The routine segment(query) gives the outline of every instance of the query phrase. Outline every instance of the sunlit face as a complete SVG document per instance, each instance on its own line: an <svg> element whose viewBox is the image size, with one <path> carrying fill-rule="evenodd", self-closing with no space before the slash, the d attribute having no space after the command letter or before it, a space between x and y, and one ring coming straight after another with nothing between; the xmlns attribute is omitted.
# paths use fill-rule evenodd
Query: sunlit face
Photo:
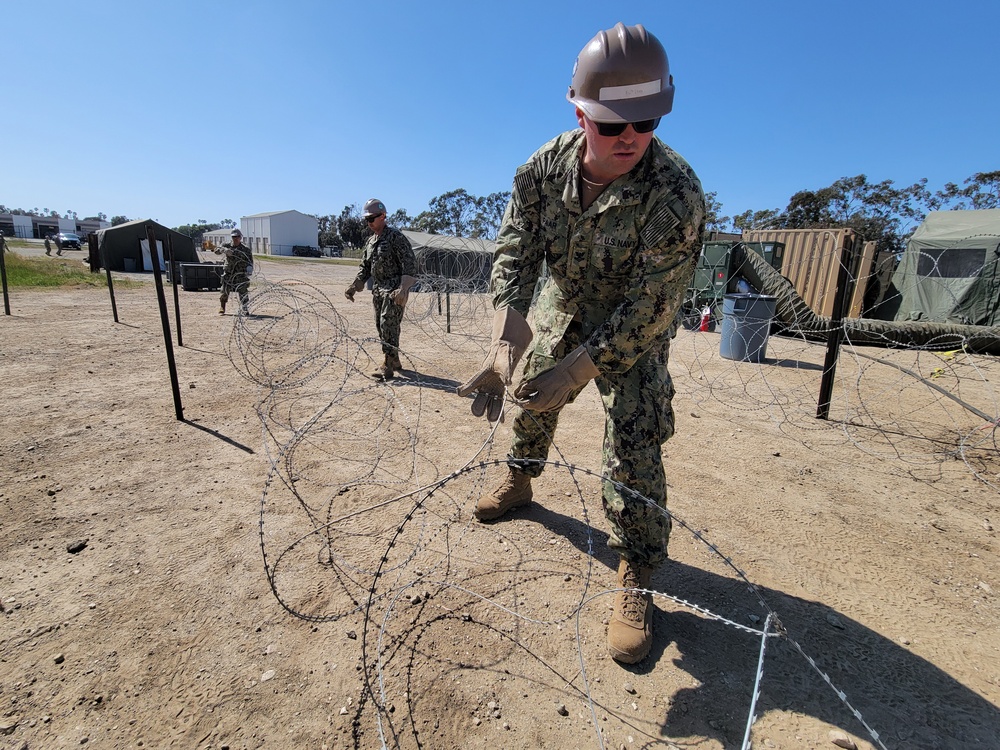
<svg viewBox="0 0 1000 750"><path fill-rule="evenodd" d="M578 122L585 132L586 146L583 163L591 178L605 181L612 180L629 172L642 159L654 136L653 132L637 133L630 123L619 136L601 136L598 132L595 124L577 107L576 114Z"/></svg>
<svg viewBox="0 0 1000 750"><path fill-rule="evenodd" d="M373 217L367 217L366 220L371 231L377 234L381 234L386 224L386 215L383 213Z"/></svg>

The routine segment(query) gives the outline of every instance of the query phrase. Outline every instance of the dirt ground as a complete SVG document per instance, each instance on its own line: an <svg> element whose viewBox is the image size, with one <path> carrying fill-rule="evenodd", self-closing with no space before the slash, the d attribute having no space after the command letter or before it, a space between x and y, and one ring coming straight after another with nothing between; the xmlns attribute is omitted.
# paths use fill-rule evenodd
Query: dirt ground
<svg viewBox="0 0 1000 750"><path fill-rule="evenodd" d="M644 664L623 668L605 653L605 631L615 578L599 493L602 406L592 386L563 415L550 465L535 486L537 503L489 526L470 518L477 496L495 481L509 436L509 420L492 432L453 391L479 364L489 319L482 299L413 295L403 330L405 374L388 386L366 377L379 355L367 291L353 305L341 296L354 270L324 261L260 262L250 319L219 315L215 292L179 292L183 346L176 339L172 288L166 291L183 420L178 420L154 284L118 290L116 324L106 290L11 291L11 316L0 316L0 367L4 412L0 459L0 748L89 748L741 748L752 709L752 748L1000 748L1000 632L998 628L1000 467L995 427L903 372L943 372L936 382L989 415L997 415L996 362L877 351L842 356L830 421L814 419L824 350L807 342L771 336L765 364L736 363L718 356L719 334L681 330L672 348L677 434L664 448L674 526L668 564L656 572L655 646Z"/></svg>

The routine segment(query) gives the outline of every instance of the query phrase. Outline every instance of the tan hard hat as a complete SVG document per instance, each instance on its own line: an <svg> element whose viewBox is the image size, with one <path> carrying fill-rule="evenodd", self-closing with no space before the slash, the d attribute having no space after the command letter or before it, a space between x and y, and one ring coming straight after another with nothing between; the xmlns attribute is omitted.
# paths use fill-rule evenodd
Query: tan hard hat
<svg viewBox="0 0 1000 750"><path fill-rule="evenodd" d="M600 31L581 51L577 57L567 98L592 120L599 122L635 122L659 117L671 112L674 94L674 87L667 56L661 43L641 25L628 26L618 23L611 29Z"/></svg>
<svg viewBox="0 0 1000 750"><path fill-rule="evenodd" d="M379 199L372 198L365 203L363 211L364 217L376 216L387 213L385 205Z"/></svg>

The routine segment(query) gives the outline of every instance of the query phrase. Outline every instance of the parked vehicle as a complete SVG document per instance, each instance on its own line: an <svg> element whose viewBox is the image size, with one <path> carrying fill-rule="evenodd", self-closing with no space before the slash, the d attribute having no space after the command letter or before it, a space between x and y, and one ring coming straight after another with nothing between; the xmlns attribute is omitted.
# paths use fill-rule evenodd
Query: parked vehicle
<svg viewBox="0 0 1000 750"><path fill-rule="evenodd" d="M293 246L293 255L301 257L322 257L322 253L318 248L307 246Z"/></svg>
<svg viewBox="0 0 1000 750"><path fill-rule="evenodd" d="M56 235L56 240L57 246L61 249L81 249L81 241L78 235L74 233L60 233Z"/></svg>

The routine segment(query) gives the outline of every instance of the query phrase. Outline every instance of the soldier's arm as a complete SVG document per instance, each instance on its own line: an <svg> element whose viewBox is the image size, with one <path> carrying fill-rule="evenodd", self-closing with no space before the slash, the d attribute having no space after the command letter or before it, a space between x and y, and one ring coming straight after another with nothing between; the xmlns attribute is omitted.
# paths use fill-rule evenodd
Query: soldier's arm
<svg viewBox="0 0 1000 750"><path fill-rule="evenodd" d="M494 307L498 309L509 306L526 318L544 257L544 246L540 234L540 191L534 162L530 162L518 169L515 178L511 198L506 208L498 236L491 276L491 287L494 297Z"/></svg>
<svg viewBox="0 0 1000 750"><path fill-rule="evenodd" d="M367 244L363 248L362 258L359 264L359 269L354 282L354 286L360 290L371 276L371 259Z"/></svg>
<svg viewBox="0 0 1000 750"><path fill-rule="evenodd" d="M401 276L408 276L415 277L416 273L416 261L412 246L408 239L400 231L398 234L398 245L397 250L401 271Z"/></svg>

